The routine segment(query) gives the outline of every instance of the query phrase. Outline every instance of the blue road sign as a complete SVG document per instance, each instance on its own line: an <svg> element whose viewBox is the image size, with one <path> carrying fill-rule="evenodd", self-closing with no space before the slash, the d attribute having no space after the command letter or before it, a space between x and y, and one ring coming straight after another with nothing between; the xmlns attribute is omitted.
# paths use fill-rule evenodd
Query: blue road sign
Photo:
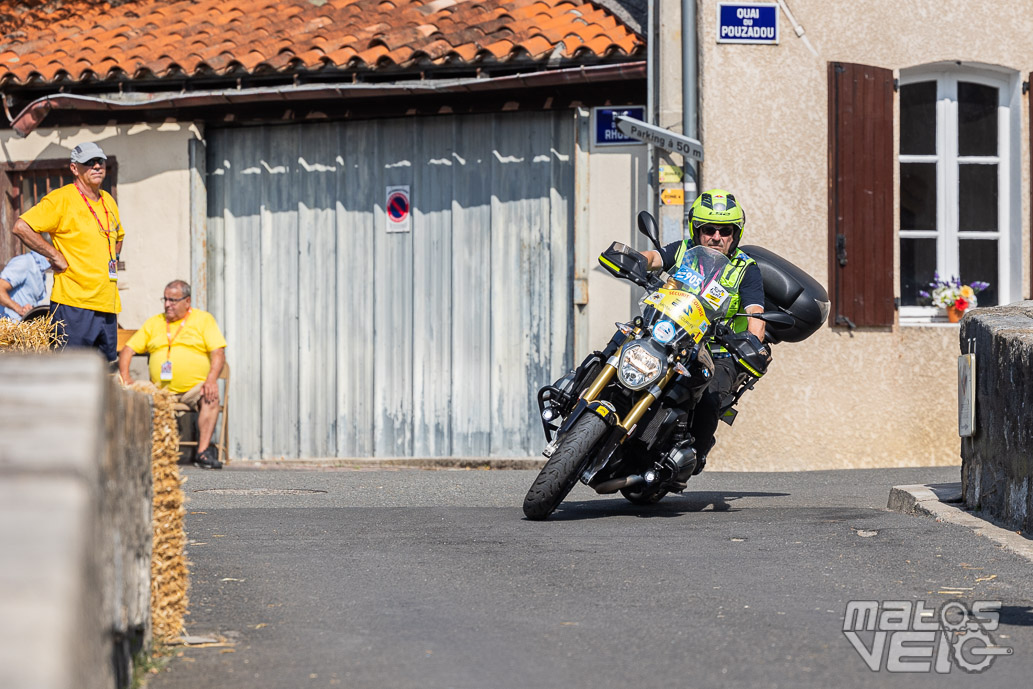
<svg viewBox="0 0 1033 689"><path fill-rule="evenodd" d="M595 131L594 142L596 146L619 145L637 144L641 143L638 139L628 136L620 131L617 126L616 118L620 116L627 116L640 120L644 120L644 107L603 108L595 108Z"/></svg>
<svg viewBox="0 0 1033 689"><path fill-rule="evenodd" d="M718 2L717 42L722 43L777 44L779 39L778 22L778 5L770 3L731 3Z"/></svg>

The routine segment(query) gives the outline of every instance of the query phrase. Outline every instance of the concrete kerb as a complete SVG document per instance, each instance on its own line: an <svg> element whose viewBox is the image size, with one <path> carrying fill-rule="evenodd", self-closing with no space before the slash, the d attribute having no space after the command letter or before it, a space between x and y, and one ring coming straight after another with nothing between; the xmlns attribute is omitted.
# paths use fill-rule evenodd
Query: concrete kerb
<svg viewBox="0 0 1033 689"><path fill-rule="evenodd" d="M547 460L543 457L519 458L471 458L453 457L421 458L402 457L398 458L343 458L250 460L234 459L225 469L340 469L363 470L413 468L428 470L511 470L515 469L540 470Z"/></svg>
<svg viewBox="0 0 1033 689"><path fill-rule="evenodd" d="M978 534L990 539L1008 550L1033 563L1033 542L1016 531L983 518L965 508L963 501L961 482L945 484L920 484L896 486L891 489L888 502L889 509L911 515L932 517L939 522L946 522L968 527Z"/></svg>

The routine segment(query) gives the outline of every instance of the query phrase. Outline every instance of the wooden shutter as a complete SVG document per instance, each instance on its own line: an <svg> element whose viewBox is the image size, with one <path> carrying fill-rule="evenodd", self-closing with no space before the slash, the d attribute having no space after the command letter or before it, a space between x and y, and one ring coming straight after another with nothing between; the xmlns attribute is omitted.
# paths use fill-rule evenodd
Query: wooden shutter
<svg viewBox="0 0 1033 689"><path fill-rule="evenodd" d="M894 225L893 74L887 69L848 63L828 63L829 102L829 158L828 162L829 242L829 274L832 311L828 320L833 327L893 326L894 322Z"/></svg>

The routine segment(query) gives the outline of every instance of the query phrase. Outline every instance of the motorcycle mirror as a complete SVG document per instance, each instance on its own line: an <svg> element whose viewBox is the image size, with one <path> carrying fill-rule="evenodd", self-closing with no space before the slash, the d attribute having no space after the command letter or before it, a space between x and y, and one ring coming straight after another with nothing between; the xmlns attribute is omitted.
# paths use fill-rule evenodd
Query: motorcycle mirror
<svg viewBox="0 0 1033 689"><path fill-rule="evenodd" d="M763 321L785 326L792 326L796 324L795 319L791 316L782 312L776 311L766 311L761 313L748 314L749 316Z"/></svg>
<svg viewBox="0 0 1033 689"><path fill-rule="evenodd" d="M650 239L655 248L659 251L661 247L659 240L659 229L655 218L647 211L640 211L637 217L637 224L639 231Z"/></svg>

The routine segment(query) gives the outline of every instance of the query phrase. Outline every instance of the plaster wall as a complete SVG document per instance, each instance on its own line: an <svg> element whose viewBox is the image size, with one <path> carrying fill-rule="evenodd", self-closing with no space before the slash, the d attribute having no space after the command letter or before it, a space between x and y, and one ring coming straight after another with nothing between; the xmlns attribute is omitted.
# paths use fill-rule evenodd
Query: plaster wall
<svg viewBox="0 0 1033 689"><path fill-rule="evenodd" d="M827 62L855 62L895 69L954 60L1003 67L1026 79L1033 66L1029 43L1033 20L1028 2L1008 1L994 4L991 12L960 0L873 1L862 3L828 3L817 0L789 0L789 6L818 55L812 54L780 12L780 44L772 47L716 43L716 2L699 1L701 136L707 154L702 172L703 188L720 187L734 191L749 213L744 242L762 245L789 259L827 285ZM958 325L898 325L848 332L826 327L804 343L776 345L771 373L743 400L734 429L721 426L711 468L760 470L960 464L960 443L957 432ZM1023 262L1023 293L1029 284L1029 117L1027 96L1022 98L1021 143Z"/></svg>
<svg viewBox="0 0 1033 689"><path fill-rule="evenodd" d="M118 159L117 201L126 234L121 255L126 268L118 277L123 309L117 320L122 328L139 328L145 319L161 311L159 302L164 286L170 281L178 278L190 281L189 166L187 141L201 136L198 129L190 123L165 123L99 127L40 128L25 138L19 138L10 130L0 133L0 158L5 162L28 161L39 159L68 159L72 148L83 141L95 141L109 155Z"/></svg>
<svg viewBox="0 0 1033 689"><path fill-rule="evenodd" d="M575 365L580 363L589 351L602 349L615 332L614 322L625 321L637 312L637 301L644 293L629 282L615 279L598 264L598 256L614 241L619 241L641 250L647 248L648 241L636 230L635 219L639 210L650 210L648 190L648 158L646 145L591 147L589 160L588 245L588 331L587 349L575 353Z"/></svg>

